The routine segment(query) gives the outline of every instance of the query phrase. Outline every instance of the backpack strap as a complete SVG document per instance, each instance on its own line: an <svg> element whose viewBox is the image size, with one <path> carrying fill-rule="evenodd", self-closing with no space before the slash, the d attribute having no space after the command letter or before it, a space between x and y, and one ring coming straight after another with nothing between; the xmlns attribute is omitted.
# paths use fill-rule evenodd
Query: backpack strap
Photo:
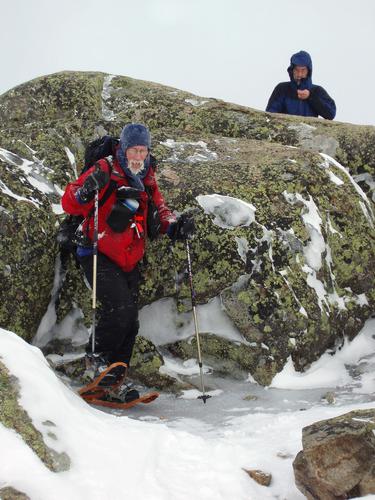
<svg viewBox="0 0 375 500"><path fill-rule="evenodd" d="M107 157L103 159L106 161L109 169L109 181L105 192L100 200L98 204L99 207L103 206L105 202L106 202L114 190L116 188L117 184L114 180L110 179L113 170L112 165L112 157ZM89 213L87 217L90 218L92 215L95 209L93 208ZM98 168L100 168L100 164L98 160L95 164Z"/></svg>
<svg viewBox="0 0 375 500"><path fill-rule="evenodd" d="M114 191L116 189L117 185L116 181L110 179L107 186L106 190L103 195L101 199L99 200L98 207L100 207L104 205L104 204L109 198ZM111 176L112 172L112 164L111 157L108 157L104 158L109 168L109 176ZM85 218L88 222L93 215L95 211L95 207L93 207ZM88 235L89 228L89 224L87 224L86 231L86 235ZM94 164L100 169L100 165L99 161Z"/></svg>
<svg viewBox="0 0 375 500"><path fill-rule="evenodd" d="M152 167L154 174L157 171L158 165L157 159L151 154L150 155L150 166Z"/></svg>

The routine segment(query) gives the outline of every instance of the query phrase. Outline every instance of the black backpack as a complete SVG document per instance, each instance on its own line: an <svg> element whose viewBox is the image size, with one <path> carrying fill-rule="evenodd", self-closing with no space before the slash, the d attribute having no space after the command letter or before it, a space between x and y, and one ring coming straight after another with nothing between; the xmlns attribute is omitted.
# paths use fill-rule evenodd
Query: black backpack
<svg viewBox="0 0 375 500"><path fill-rule="evenodd" d="M92 166L99 160L105 158L109 156L114 156L116 147L119 143L119 139L112 136L104 136L89 143L85 150L84 165L83 169L81 173L82 174Z"/></svg>
<svg viewBox="0 0 375 500"><path fill-rule="evenodd" d="M84 220L84 216L74 215L67 215L61 223L58 229L56 238L58 243L63 267L66 267L67 261L71 253L75 257L78 242L82 244L82 234L79 229ZM104 136L89 143L85 149L84 162L84 166L80 175L86 171L99 160L114 155L116 147L120 140L110 136ZM111 193L114 188L112 185L107 191L101 201L100 206L104 203ZM110 161L108 162L111 170Z"/></svg>
<svg viewBox="0 0 375 500"><path fill-rule="evenodd" d="M76 255L77 244L82 244L82 234L79 230L80 226L84 220L84 216L67 215L61 223L58 230L56 239L59 245L63 267L65 266L70 254ZM84 164L81 175L99 160L110 156L114 156L116 147L119 143L119 139L112 136L106 135L89 143L85 149ZM161 223L157 208L152 199L152 192L150 188L146 186L146 191L149 198L148 214L147 219L148 237L152 240L156 239L159 235ZM110 195L115 187L111 182L104 195L100 201L99 206L103 205ZM151 155L151 166L155 172L157 167L155 158ZM111 170L112 165L108 162Z"/></svg>

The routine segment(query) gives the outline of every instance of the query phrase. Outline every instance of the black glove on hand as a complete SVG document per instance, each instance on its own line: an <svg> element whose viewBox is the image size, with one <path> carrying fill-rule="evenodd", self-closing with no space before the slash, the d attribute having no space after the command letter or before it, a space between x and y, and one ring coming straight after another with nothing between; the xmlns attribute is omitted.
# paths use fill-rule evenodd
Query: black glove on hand
<svg viewBox="0 0 375 500"><path fill-rule="evenodd" d="M183 241L187 239L191 239L191 238L195 231L195 223L193 218L191 215L183 214L175 222L170 224L167 233L169 237L170 237L172 241Z"/></svg>
<svg viewBox="0 0 375 500"><path fill-rule="evenodd" d="M116 195L117 193L117 198L118 200L133 199L139 200L141 196L141 190L127 186L122 186L117 189Z"/></svg>
<svg viewBox="0 0 375 500"><path fill-rule="evenodd" d="M94 197L96 191L101 189L108 183L109 177L107 173L102 170L98 168L98 169L91 173L86 179L83 185L79 190L79 196L84 203L91 201Z"/></svg>

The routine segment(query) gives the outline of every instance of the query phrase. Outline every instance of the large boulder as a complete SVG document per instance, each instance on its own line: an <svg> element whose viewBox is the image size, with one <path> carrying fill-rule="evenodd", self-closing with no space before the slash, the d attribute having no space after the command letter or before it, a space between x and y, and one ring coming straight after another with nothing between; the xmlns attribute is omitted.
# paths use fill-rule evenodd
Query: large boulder
<svg viewBox="0 0 375 500"><path fill-rule="evenodd" d="M317 422L303 429L302 434L303 450L299 452L293 463L296 485L308 500L322 499L329 500L352 498L375 494L375 409L358 410L327 420Z"/></svg>
<svg viewBox="0 0 375 500"><path fill-rule="evenodd" d="M118 135L126 122L143 122L150 127L153 139L153 151L160 163L158 171L159 183L171 208L180 211L190 207L198 207L196 239L191 243L197 301L200 305L219 295L227 314L242 335L244 347L238 355L229 349L231 361L241 360L237 367L249 369L261 383L267 384L291 355L297 370L304 370L327 349L341 344L344 336L355 337L374 308L375 298L374 200L375 128L350 125L318 119L269 114L214 99L204 99L176 89L124 77L93 73L63 72L28 82L0 96L0 160L2 164L0 202L0 271L2 278L0 309L0 325L31 341L38 330L40 338L70 315L78 322L90 323L90 296L73 261L69 261L67 271L62 269L55 237L57 226L62 217L59 200L66 183L75 178L82 164L85 143L106 133ZM185 249L178 245L170 258L167 238L150 243L141 296L141 306L165 297L176 297L180 311L188 310L190 293L186 284L175 291L173 271L185 269Z"/></svg>

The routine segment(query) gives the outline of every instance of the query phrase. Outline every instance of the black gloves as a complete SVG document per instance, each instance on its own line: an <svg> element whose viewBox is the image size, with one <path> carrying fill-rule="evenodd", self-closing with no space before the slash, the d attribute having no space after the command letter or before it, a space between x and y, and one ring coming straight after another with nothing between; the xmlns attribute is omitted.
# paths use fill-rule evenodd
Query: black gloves
<svg viewBox="0 0 375 500"><path fill-rule="evenodd" d="M195 231L195 223L192 215L186 214L182 214L177 220L177 221L170 224L167 231L168 235L172 241L183 241L187 239L191 239L191 238Z"/></svg>
<svg viewBox="0 0 375 500"><path fill-rule="evenodd" d="M117 189L116 195L117 193L117 200L134 199L139 200L141 195L141 190L127 186L122 186Z"/></svg>
<svg viewBox="0 0 375 500"><path fill-rule="evenodd" d="M102 189L106 185L109 180L108 174L102 170L98 168L98 169L91 173L86 179L83 185L79 190L78 194L82 202L86 203L90 201L94 198L95 191Z"/></svg>

